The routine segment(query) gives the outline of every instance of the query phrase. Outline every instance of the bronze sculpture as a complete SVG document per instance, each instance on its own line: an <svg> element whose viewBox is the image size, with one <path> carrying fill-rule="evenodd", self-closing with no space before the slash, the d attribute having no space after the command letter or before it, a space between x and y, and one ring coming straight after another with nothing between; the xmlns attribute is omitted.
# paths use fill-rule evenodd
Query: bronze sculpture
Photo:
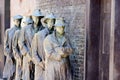
<svg viewBox="0 0 120 80"><path fill-rule="evenodd" d="M44 41L45 58L45 80L71 80L71 72L69 64L69 55L72 54L72 49L69 44L68 40L65 35L64 29L65 27L64 20L62 19L57 19L55 23L55 30L52 34L47 36Z"/></svg>
<svg viewBox="0 0 120 80"><path fill-rule="evenodd" d="M18 45L18 41L20 36L21 29L20 29L16 31L14 37L13 35L13 40L12 44L14 56L15 56L16 64L16 69L15 80L21 80L22 78L22 60L23 62L22 58L22 54ZM27 25L26 26L33 23L32 19L29 18L31 17L24 17L22 20L24 24L25 24ZM25 26L25 25L24 25L24 26Z"/></svg>
<svg viewBox="0 0 120 80"><path fill-rule="evenodd" d="M45 53L43 47L43 42L46 36L50 34L52 32L53 32L55 17L52 13L50 14L46 16L45 15L44 22L46 22L46 24L45 29L42 30L35 34L34 38L33 38L31 50L32 51L32 55L35 65L35 80L44 80L44 68L45 64L44 66L45 62L44 64L45 60Z"/></svg>
<svg viewBox="0 0 120 80"><path fill-rule="evenodd" d="M20 29L22 27L20 25L22 17L21 15L17 15L13 17L14 21L14 27L11 28L6 30L5 38L4 47L4 53L6 57L6 61L3 73L3 78L8 78L6 79L10 80L14 78L15 68L15 64L16 66L15 61L15 55L13 54L13 50L12 45L13 37L16 31Z"/></svg>
<svg viewBox="0 0 120 80"><path fill-rule="evenodd" d="M39 24L40 21L40 18L44 17L43 16L40 11L41 10L35 10L32 15L32 18L34 23L32 24L30 24L22 29L21 32L20 38L18 42L20 47L21 52L23 56L23 80L30 80L30 77L34 75L33 73L31 76L30 71L31 69L32 71L31 65L32 67L31 60L32 62L31 55L31 50L30 52L31 47L31 43L35 33L39 32L38 31L43 29L43 27L40 22Z"/></svg>

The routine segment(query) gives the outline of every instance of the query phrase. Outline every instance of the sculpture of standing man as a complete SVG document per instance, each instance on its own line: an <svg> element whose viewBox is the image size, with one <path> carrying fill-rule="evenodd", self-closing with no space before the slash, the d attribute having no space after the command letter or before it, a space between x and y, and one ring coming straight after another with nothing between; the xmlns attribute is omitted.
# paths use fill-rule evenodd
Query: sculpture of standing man
<svg viewBox="0 0 120 80"><path fill-rule="evenodd" d="M54 30L54 28L55 16L51 13L44 18L44 22L46 23L45 29L42 30L35 34L35 35L32 42L32 49L31 47L32 51L32 55L35 65L35 80L44 80L44 72L45 66L44 68L45 64L44 66L45 62L44 64L45 60L45 54L43 46L43 42L45 38L48 34L51 34Z"/></svg>
<svg viewBox="0 0 120 80"><path fill-rule="evenodd" d="M30 76L35 75L34 74L30 75L32 74L30 72L31 68L30 66L34 66L31 64L31 59L32 61L31 56L31 50L30 52L32 40L34 36L34 34L43 29L43 26L41 24L40 19L44 17L43 16L40 11L41 10L35 10L32 15L32 18L34 23L27 26L22 29L21 32L20 38L18 42L18 43L20 47L21 52L23 56L23 80L34 80L32 79L34 78ZM31 79L29 78L31 77Z"/></svg>
<svg viewBox="0 0 120 80"><path fill-rule="evenodd" d="M12 41L13 45L12 43L13 49L13 51L16 62L16 69L15 80L21 80L22 78L22 54L18 45L18 41L20 36L21 29L20 29L16 31L14 36L13 39L13 43ZM26 26L33 23L33 20L29 18L31 17L24 17L22 20L25 25L26 23Z"/></svg>
<svg viewBox="0 0 120 80"><path fill-rule="evenodd" d="M50 35L47 36L44 41L45 58L45 80L71 80L71 72L69 62L69 56L72 52L72 49L69 44L68 40L65 35L64 28L65 30L65 24L63 19L56 19L55 26L55 32L54 32Z"/></svg>
<svg viewBox="0 0 120 80"><path fill-rule="evenodd" d="M12 43L14 34L16 34L14 33L22 27L20 26L22 17L21 15L17 15L13 17L14 21L14 27L11 28L6 30L5 39L5 40L4 44L5 42L4 47L4 53L6 57L6 61L3 73L3 78L7 78L7 80L13 80L15 71L15 57L13 53Z"/></svg>

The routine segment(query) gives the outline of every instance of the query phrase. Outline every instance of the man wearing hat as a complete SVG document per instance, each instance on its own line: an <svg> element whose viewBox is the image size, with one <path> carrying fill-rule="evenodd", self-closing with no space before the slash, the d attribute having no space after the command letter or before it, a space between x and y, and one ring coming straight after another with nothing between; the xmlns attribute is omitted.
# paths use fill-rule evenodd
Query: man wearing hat
<svg viewBox="0 0 120 80"><path fill-rule="evenodd" d="M31 16L23 16L22 22L21 23L21 27L24 27L30 25L28 24L33 24L33 20L32 20Z"/></svg>
<svg viewBox="0 0 120 80"><path fill-rule="evenodd" d="M31 64L32 59L31 58L31 53L30 48L31 50L31 45L34 34L43 29L43 26L41 24L40 19L44 17L43 16L40 11L41 10L35 10L32 15L33 23L34 24L31 24L23 28L21 31L20 39L19 39L18 43L20 47L20 50L23 56L23 65L24 65L23 68L23 80L33 80L34 77L32 76L35 74L31 73L29 73L35 70L31 67L33 67L33 64ZM25 66L24 64L25 63Z"/></svg>
<svg viewBox="0 0 120 80"><path fill-rule="evenodd" d="M65 32L64 31L65 27L64 20L62 19L56 19L55 26L55 32L54 32L50 35L47 36L44 41L45 58L45 80L71 80L71 73L69 63L69 58L68 58L71 53L72 53L72 49L69 44L68 40L65 36Z"/></svg>
<svg viewBox="0 0 120 80"><path fill-rule="evenodd" d="M44 20L44 21L46 25L45 29L42 30L35 34L34 39L33 37L31 52L32 50L32 57L35 64L35 80L44 80L44 72L45 66L44 68L45 64L44 66L45 56L45 54L43 46L43 42L45 38L47 35L52 33L54 29L55 15L54 17L53 13L51 13L45 17Z"/></svg>
<svg viewBox="0 0 120 80"><path fill-rule="evenodd" d="M14 27L11 28L6 30L5 38L3 39L5 39L4 46L4 53L6 57L6 61L3 73L3 78L9 80L13 80L15 71L15 58L13 52L12 43L14 34L16 34L14 33L22 27L20 26L22 17L21 15L17 15L13 17L14 23Z"/></svg>
<svg viewBox="0 0 120 80"><path fill-rule="evenodd" d="M13 37L13 44L12 44L14 56L15 56L16 64L16 71L15 80L21 80L22 78L22 60L23 62L22 58L22 54L18 45L18 41L20 36L20 33L21 29L20 29L16 31L14 36ZM33 23L33 20L29 17L24 17L22 20L22 21L24 24L24 26L23 27ZM25 61L25 60L24 59L24 61ZM24 64L23 65L24 67Z"/></svg>

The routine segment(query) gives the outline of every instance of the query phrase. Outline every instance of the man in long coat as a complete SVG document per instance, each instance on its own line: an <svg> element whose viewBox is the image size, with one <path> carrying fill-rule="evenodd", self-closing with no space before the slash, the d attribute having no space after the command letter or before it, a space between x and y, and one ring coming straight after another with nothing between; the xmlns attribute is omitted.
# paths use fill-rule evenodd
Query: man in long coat
<svg viewBox="0 0 120 80"><path fill-rule="evenodd" d="M30 80L30 76L31 76L30 71L32 69L28 68L31 66L31 59L32 61L31 56L31 50L30 52L32 40L34 36L34 34L43 29L43 25L42 27L41 23L38 22L40 22L40 18L44 17L43 16L40 11L41 10L35 10L32 15L32 17L34 24L31 24L25 27L21 30L21 33L20 38L18 42L20 49L21 52L23 56L23 77L22 75L23 80ZM41 25L38 25L39 23ZM33 80L33 78L31 79L32 80ZM34 75L33 73L32 75Z"/></svg>
<svg viewBox="0 0 120 80"><path fill-rule="evenodd" d="M55 23L55 32L50 35L47 36L44 41L45 58L45 80L71 80L71 72L69 64L69 58L68 58L69 56L72 52L72 50L69 44L68 40L65 36L64 28L65 24L64 26L64 21L61 19L57 19Z"/></svg>
<svg viewBox="0 0 120 80"><path fill-rule="evenodd" d="M32 57L34 61L35 65L35 80L44 80L44 68L45 70L44 65L45 67L44 63L45 59L45 54L43 46L43 42L45 38L47 35L52 33L54 29L55 16L51 13L52 14L46 15L45 19L44 17L44 21L46 24L46 28L42 30L35 34L35 35L32 42L32 46L31 51L32 49Z"/></svg>
<svg viewBox="0 0 120 80"><path fill-rule="evenodd" d="M20 49L18 45L18 42L20 35L21 30L22 29L18 30L14 33L16 34L14 35L12 44L14 56L16 61L16 69L15 80L21 80L22 78L22 55ZM22 20L22 22L26 24L26 26L33 23L33 20L29 18L31 17L24 17ZM25 25L24 24L24 26L25 26Z"/></svg>
<svg viewBox="0 0 120 80"><path fill-rule="evenodd" d="M15 72L15 60L13 52L12 43L13 37L16 31L20 29L22 27L20 26L22 17L21 15L17 15L13 17L14 21L14 27L11 28L6 30L5 36L4 49L4 53L6 57L6 61L3 73L3 78L7 78L9 80L13 80L14 75L13 75Z"/></svg>

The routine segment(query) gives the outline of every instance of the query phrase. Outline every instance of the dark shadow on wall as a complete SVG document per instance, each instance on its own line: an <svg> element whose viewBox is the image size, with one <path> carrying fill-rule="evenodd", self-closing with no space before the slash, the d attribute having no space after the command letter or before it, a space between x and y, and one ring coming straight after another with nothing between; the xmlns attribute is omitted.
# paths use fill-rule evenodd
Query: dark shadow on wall
<svg viewBox="0 0 120 80"><path fill-rule="evenodd" d="M4 35L6 29L9 28L10 28L10 0L0 0L2 1L0 5L1 5L0 8L0 13L1 11L0 16L0 78L4 77L3 76L3 72L5 60L4 53L4 37L5 33ZM4 4L3 5L3 3L4 3Z"/></svg>
<svg viewBox="0 0 120 80"><path fill-rule="evenodd" d="M8 28L10 28L10 0L5 0L5 30Z"/></svg>
<svg viewBox="0 0 120 80"><path fill-rule="evenodd" d="M2 27L1 20L2 20L1 17L1 13L0 15L0 46L2 43ZM2 71L3 65L1 65L2 64L0 59L0 78L1 76L2 78Z"/></svg>
<svg viewBox="0 0 120 80"><path fill-rule="evenodd" d="M115 80L120 80L120 0L115 0L115 27L114 40L114 74Z"/></svg>
<svg viewBox="0 0 120 80"><path fill-rule="evenodd" d="M86 72L86 78L87 76L86 80L99 80L99 49L100 35L100 9L101 1L99 0L90 0L90 10L89 19L89 23L87 35L87 52L86 50L87 54L86 55L87 58L86 62L87 60L86 65L87 63Z"/></svg>
<svg viewBox="0 0 120 80"><path fill-rule="evenodd" d="M0 16L0 44L2 44L2 39L1 38L2 34L2 30L1 26L2 28L1 21L1 13Z"/></svg>

